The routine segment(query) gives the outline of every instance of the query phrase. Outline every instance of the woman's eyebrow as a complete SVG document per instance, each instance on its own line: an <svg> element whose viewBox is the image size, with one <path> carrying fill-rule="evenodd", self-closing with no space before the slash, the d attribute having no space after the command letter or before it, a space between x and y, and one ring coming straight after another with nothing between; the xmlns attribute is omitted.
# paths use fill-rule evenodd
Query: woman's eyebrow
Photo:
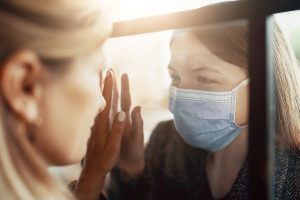
<svg viewBox="0 0 300 200"><path fill-rule="evenodd" d="M209 67L207 67L203 66L203 67L196 68L192 70L192 72L207 71L214 72L215 73L222 74L222 72L213 68Z"/></svg>

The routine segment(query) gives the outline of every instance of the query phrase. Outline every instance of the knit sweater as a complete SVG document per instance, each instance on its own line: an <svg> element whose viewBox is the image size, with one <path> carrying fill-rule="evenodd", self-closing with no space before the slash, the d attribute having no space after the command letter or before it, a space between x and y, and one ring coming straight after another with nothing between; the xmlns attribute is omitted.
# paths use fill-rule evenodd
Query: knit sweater
<svg viewBox="0 0 300 200"><path fill-rule="evenodd" d="M164 200L168 199L175 200L188 200L213 199L211 194L205 169L206 162L209 152L202 149L192 147L185 143L178 134L175 128L173 121L168 121L159 123L153 132L145 151L146 167L144 173L139 177L133 180L117 168L113 169L111 176L111 182L108 191L109 200ZM300 199L300 155L290 151L284 150L278 150L276 147L274 158L274 166L272 186L273 194L273 199L277 200ZM242 166L236 179L230 190L221 200L245 200L249 199L249 185L248 160L246 160Z"/></svg>

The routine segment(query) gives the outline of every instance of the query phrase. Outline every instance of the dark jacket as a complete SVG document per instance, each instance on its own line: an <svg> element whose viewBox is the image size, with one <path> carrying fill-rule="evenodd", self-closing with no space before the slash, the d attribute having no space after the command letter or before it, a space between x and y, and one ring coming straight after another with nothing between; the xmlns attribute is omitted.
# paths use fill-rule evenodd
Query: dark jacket
<svg viewBox="0 0 300 200"><path fill-rule="evenodd" d="M111 176L112 180L108 192L109 200L193 200L212 199L205 170L205 166L208 154L207 151L189 146L182 140L175 129L173 121L168 121L159 123L152 134L149 143L145 151L146 166L144 174L136 179L132 179L116 168L112 171ZM280 151L276 148L274 157L275 163L275 168L273 172L273 191L274 199L300 199L300 156L290 151ZM249 199L248 182L248 161L246 160L241 169L236 180L231 189L222 199L224 200L231 199L237 199L244 200ZM124 182L124 176L126 181Z"/></svg>

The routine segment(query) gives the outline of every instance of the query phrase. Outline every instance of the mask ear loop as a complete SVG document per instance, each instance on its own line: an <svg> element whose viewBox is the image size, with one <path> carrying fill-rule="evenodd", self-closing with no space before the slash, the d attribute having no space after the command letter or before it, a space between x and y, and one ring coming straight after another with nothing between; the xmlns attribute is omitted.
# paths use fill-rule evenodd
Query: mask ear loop
<svg viewBox="0 0 300 200"><path fill-rule="evenodd" d="M232 91L236 91L242 87L243 87L250 83L250 79L248 79L250 78L246 79L240 82L236 87L231 90Z"/></svg>
<svg viewBox="0 0 300 200"><path fill-rule="evenodd" d="M234 112L234 117L233 121L235 125L239 128L244 128L250 125L249 124L249 123L245 125L241 126L239 126L236 122L236 114L237 98L237 91L241 88L245 86L250 83L250 79L248 79L250 78L246 79L239 83L236 87L232 89L232 92L235 92L235 100L234 105L235 103L234 107L235 105Z"/></svg>

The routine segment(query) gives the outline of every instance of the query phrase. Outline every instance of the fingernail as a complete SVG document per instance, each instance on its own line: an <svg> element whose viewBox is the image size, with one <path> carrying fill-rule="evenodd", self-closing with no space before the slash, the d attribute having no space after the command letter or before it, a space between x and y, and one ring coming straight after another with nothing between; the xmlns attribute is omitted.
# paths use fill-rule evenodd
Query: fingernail
<svg viewBox="0 0 300 200"><path fill-rule="evenodd" d="M111 70L108 70L106 74L106 77L111 76L109 75L113 75L112 74Z"/></svg>
<svg viewBox="0 0 300 200"><path fill-rule="evenodd" d="M127 73L123 73L121 77L123 79L128 79L128 74Z"/></svg>
<svg viewBox="0 0 300 200"><path fill-rule="evenodd" d="M141 107L139 105L138 108L137 108L139 113L141 113Z"/></svg>
<svg viewBox="0 0 300 200"><path fill-rule="evenodd" d="M124 122L126 118L126 116L125 112L121 111L120 113L119 111L118 118L119 123L120 122Z"/></svg>

